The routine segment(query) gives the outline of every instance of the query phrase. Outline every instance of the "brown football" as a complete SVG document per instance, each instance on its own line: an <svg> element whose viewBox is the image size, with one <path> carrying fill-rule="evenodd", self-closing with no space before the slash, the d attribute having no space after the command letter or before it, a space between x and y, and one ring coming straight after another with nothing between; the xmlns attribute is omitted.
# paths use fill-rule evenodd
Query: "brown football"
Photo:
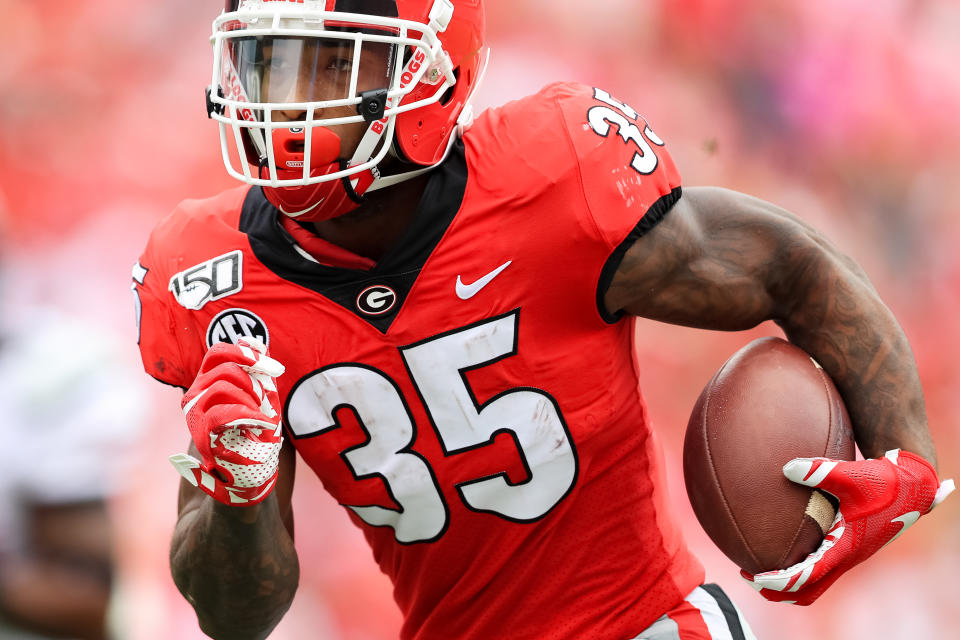
<svg viewBox="0 0 960 640"><path fill-rule="evenodd" d="M846 408L830 377L807 353L782 339L769 337L755 340L735 353L709 381L695 404L686 432L683 453L684 476L688 495L696 516L711 539L735 564L751 573L786 568L817 548L835 515L833 506L823 493L792 483L783 476L782 466L792 458L821 456L847 460L854 460L855 450L852 430Z"/></svg>

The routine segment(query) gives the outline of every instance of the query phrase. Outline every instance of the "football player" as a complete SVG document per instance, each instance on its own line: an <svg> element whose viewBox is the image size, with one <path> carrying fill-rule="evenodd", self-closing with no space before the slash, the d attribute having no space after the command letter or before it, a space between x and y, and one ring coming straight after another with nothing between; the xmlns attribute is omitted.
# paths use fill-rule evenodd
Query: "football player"
<svg viewBox="0 0 960 640"><path fill-rule="evenodd" d="M482 0L229 0L213 26L214 81L207 94L208 115L219 123L226 169L245 185L206 200L185 202L156 227L134 272L143 363L151 376L184 389L183 408L192 441L188 452L171 458L184 478L171 554L172 575L208 634L220 638L264 637L276 625L294 598L299 574L291 508L296 451L361 530L393 585L406 639L752 638L750 629L720 588L708 583L667 510L660 449L647 418L633 347L634 316L719 331L745 329L771 319L827 369L846 399L866 462L798 461L814 471L794 477L834 493L841 507L836 526L817 554L787 571L747 577L766 597L806 604L942 499L916 368L905 336L858 266L797 217L764 201L718 188L684 188L665 143L636 110L602 89L561 82L473 119L470 102L486 61Z"/></svg>

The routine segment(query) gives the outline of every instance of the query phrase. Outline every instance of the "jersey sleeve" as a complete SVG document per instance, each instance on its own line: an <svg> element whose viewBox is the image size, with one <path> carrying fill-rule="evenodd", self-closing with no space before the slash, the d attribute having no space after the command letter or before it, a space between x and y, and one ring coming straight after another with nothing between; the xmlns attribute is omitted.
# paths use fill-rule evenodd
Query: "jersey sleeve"
<svg viewBox="0 0 960 640"><path fill-rule="evenodd" d="M242 246L248 246L246 237L237 227L242 205L250 188L245 185L208 198L184 200L155 227L139 260L134 266L132 288L136 314L138 343L145 372L162 382L185 389L192 384L207 348L204 331L210 320L206 313L197 313L210 300L213 283L199 273L209 266L215 255L225 259L224 254L239 254ZM197 273L188 285L176 284L185 270ZM227 259L222 262L240 269L239 257L236 262ZM225 295L238 291L240 287L220 293Z"/></svg>
<svg viewBox="0 0 960 640"><path fill-rule="evenodd" d="M585 211L600 241L606 245L609 255L601 274L597 292L598 310L607 322L615 322L621 315L608 313L602 303L602 299L624 255L630 246L662 220L682 194L680 175L663 141L639 113L604 90L580 85L568 84L559 86L556 95L579 174Z"/></svg>
<svg viewBox="0 0 960 640"><path fill-rule="evenodd" d="M137 338L143 366L147 373L163 383L185 389L189 387L193 380L182 354L182 348L177 339L176 322L168 286L171 275L162 256L164 228L161 224L152 234L144 252L133 268L131 289L133 294L137 326Z"/></svg>

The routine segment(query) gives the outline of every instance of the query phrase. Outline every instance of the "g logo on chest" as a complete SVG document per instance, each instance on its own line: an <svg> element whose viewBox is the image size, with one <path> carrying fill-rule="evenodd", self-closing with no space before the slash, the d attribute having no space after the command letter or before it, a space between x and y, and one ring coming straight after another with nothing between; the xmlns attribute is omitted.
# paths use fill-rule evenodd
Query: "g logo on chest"
<svg viewBox="0 0 960 640"><path fill-rule="evenodd" d="M365 288L361 291L356 300L356 306L359 311L365 315L374 316L382 315L388 312L395 306L397 299L397 293L392 289L384 285L376 285Z"/></svg>

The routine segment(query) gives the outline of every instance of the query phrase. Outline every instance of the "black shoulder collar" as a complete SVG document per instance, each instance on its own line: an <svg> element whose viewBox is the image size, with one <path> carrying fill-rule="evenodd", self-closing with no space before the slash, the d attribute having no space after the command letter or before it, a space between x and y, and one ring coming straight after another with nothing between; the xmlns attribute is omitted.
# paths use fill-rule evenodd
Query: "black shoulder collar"
<svg viewBox="0 0 960 640"><path fill-rule="evenodd" d="M410 227L395 246L369 271L321 265L306 258L295 249L293 240L281 226L277 217L282 214L266 199L261 188L255 187L249 190L243 205L238 229L248 236L254 255L271 271L280 277L314 291L356 314L384 333L389 329L426 261L438 244L461 207L467 183L467 167L463 142L457 141L447 160L432 172ZM388 311L375 315L363 310L358 302L360 295L373 286L397 296Z"/></svg>

